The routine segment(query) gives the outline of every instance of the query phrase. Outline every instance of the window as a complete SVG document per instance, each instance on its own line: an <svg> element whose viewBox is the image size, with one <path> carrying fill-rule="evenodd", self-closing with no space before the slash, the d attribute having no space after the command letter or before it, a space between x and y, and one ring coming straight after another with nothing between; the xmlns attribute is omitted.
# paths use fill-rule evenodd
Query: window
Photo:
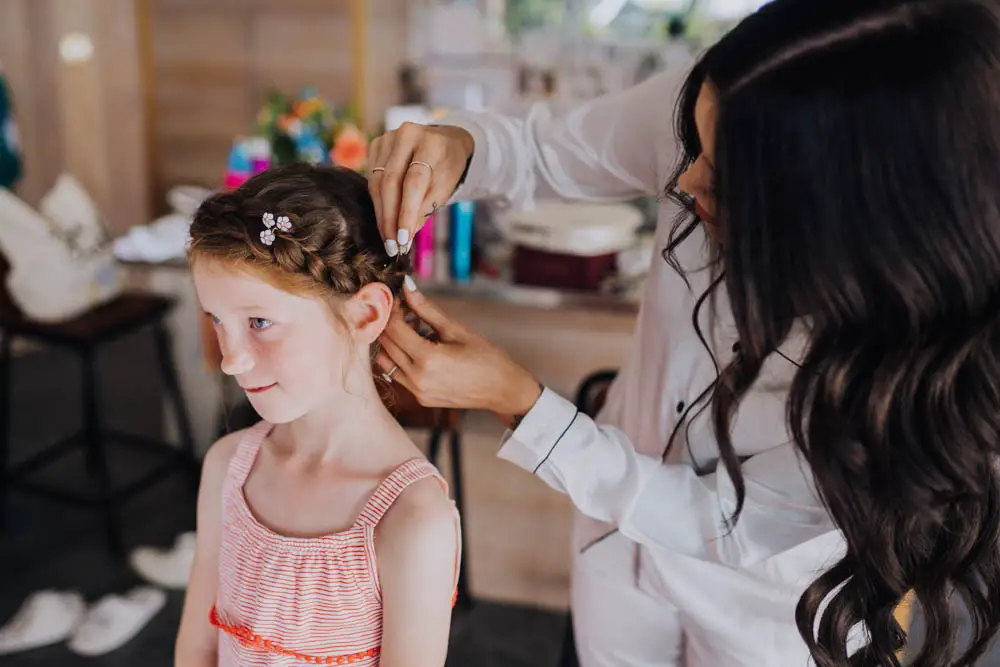
<svg viewBox="0 0 1000 667"><path fill-rule="evenodd" d="M525 30L549 27L560 28L574 27L579 34L604 35L620 38L666 39L678 27L677 19L687 19L698 24L729 24L756 10L769 0L505 0L504 17L508 34L515 39Z"/></svg>

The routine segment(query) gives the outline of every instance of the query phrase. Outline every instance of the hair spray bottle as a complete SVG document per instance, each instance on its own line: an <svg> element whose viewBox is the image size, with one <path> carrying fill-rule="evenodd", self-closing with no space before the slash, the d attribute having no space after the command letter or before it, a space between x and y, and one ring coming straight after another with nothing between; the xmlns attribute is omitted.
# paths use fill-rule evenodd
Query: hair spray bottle
<svg viewBox="0 0 1000 667"><path fill-rule="evenodd" d="M414 274L422 279L431 279L434 275L435 233L435 214L426 217L423 227L415 235L411 249Z"/></svg>
<svg viewBox="0 0 1000 667"><path fill-rule="evenodd" d="M458 282L466 282L471 279L472 269L472 253L475 210L475 201L459 201L454 203L449 207L450 221L450 271L452 279Z"/></svg>

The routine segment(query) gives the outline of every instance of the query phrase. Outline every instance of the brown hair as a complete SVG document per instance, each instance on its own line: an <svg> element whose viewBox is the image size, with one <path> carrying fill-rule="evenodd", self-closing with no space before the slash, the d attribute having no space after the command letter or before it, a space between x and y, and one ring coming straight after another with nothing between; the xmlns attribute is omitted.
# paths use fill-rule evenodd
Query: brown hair
<svg viewBox="0 0 1000 667"><path fill-rule="evenodd" d="M395 296L399 294L410 263L405 256L389 258L377 227L373 203L364 177L345 168L291 164L273 168L251 178L235 190L215 194L202 203L196 212L190 229L189 260L208 257L246 268L286 291L307 294L331 300L356 293L367 284L381 282L389 286ZM266 228L262 220L265 213L289 218L293 228L285 232L273 227L275 238L271 245L266 245L259 236Z"/></svg>

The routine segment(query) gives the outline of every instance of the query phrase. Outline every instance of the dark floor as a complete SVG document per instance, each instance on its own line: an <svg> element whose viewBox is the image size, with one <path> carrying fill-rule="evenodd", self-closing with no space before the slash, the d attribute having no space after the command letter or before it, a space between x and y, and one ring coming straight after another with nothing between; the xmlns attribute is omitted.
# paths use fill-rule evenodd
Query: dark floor
<svg viewBox="0 0 1000 667"><path fill-rule="evenodd" d="M14 614L28 594L41 588L78 589L89 602L111 592L123 592L140 582L125 563L110 556L104 545L102 527L93 513L12 492L6 514L6 528L0 537L0 626ZM456 611L448 665L487 667L557 666L565 615L480 601L469 611ZM40 447L73 433L80 423L78 368L69 354L45 351L18 358L13 366L12 459L16 461ZM102 407L110 426L155 438L160 431L163 417L151 342L140 335L109 345L100 364L102 383ZM99 659L77 658L62 645L0 658L4 667L134 665L165 667L173 664L173 645L182 605L182 593L171 593L166 609L128 645ZM169 545L177 533L193 528L194 494L183 476L165 480L125 506L120 515L127 545ZM85 480L81 458L75 457L46 470L43 478L74 489ZM143 471L146 461L127 450L114 450L118 464L113 472L129 479ZM230 426L240 427L239 412L232 412L228 419Z"/></svg>

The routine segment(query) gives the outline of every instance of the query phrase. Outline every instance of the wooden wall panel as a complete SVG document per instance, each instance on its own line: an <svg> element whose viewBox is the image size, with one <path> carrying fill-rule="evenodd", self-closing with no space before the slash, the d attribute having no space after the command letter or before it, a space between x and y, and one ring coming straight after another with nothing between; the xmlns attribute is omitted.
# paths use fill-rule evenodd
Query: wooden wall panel
<svg viewBox="0 0 1000 667"><path fill-rule="evenodd" d="M303 7L295 11L282 1L264 3L253 13L251 33L254 84L257 91L262 92L272 87L293 91L305 85L314 85L323 96L340 103L350 103L356 92L353 40L362 38L353 34L352 8L350 1L328 2L313 8Z"/></svg>
<svg viewBox="0 0 1000 667"><path fill-rule="evenodd" d="M233 137L253 131L256 114L269 89L277 88L293 94L305 85L314 85L322 95L339 104L352 102L360 89L359 64L355 58L356 46L363 37L354 30L354 13L363 3L358 0L156 0L149 0L152 46L152 78L156 80L153 128L157 200L161 202L167 188L184 182L214 187L220 182Z"/></svg>
<svg viewBox="0 0 1000 667"><path fill-rule="evenodd" d="M26 173L18 192L35 204L63 169L71 169L90 189L117 234L165 209L164 195L171 186L182 183L218 185L233 136L250 131L266 91L273 85L292 92L306 84L315 85L323 95L338 103L354 102L368 130L379 128L385 108L398 100L397 71L405 56L407 5L399 0L1 0L0 5L0 61L12 88L24 143ZM69 31L84 31L94 40L94 58L82 63L63 63L59 57L59 39Z"/></svg>
<svg viewBox="0 0 1000 667"><path fill-rule="evenodd" d="M152 136L156 177L154 192L158 209L165 205L163 197L169 187L181 183L194 183L212 186L218 184L233 135L248 131L254 113L249 89L250 55L250 16L242 4L229 2L211 3L180 0L148 0L153 76L155 83Z"/></svg>
<svg viewBox="0 0 1000 667"><path fill-rule="evenodd" d="M148 168L149 154L147 123L144 106L147 82L143 80L141 51L140 18L136 0L92 0L92 22L100 48L95 51L101 85L100 92L94 95L93 102L103 113L102 131L107 167L99 171L103 180L101 193L113 232L121 233L136 225L150 222L152 201ZM78 0L61 0L75 4Z"/></svg>
<svg viewBox="0 0 1000 667"><path fill-rule="evenodd" d="M396 0L359 0L364 6L364 42L361 49L363 62L364 82L364 114L367 127L373 131L382 125L386 108L398 103L400 94L398 75L400 67L405 61L407 52L409 5Z"/></svg>
<svg viewBox="0 0 1000 667"><path fill-rule="evenodd" d="M109 101L104 97L102 64L110 61L109 45L98 38L101 27L96 12L98 8L89 3L78 3L71 0L54 0L52 18L58 35L66 35L76 32L90 35L94 42L94 56L88 60L76 62L61 62L57 70L59 109L65 134L65 165L68 171L77 177L88 191L99 198L110 190L112 162L109 144L111 129L102 122L105 112L111 111ZM129 112L137 111L134 106Z"/></svg>
<svg viewBox="0 0 1000 667"><path fill-rule="evenodd" d="M62 116L58 96L58 39L51 18L51 4L46 0L4 0L0 5L0 62L10 87L24 152L25 173L17 192L29 202L36 204L53 182L64 159Z"/></svg>
<svg viewBox="0 0 1000 667"><path fill-rule="evenodd" d="M35 205L63 170L72 173L85 185L97 203L113 233L120 233L133 224L148 222L147 146L142 109L143 92L139 59L138 22L134 0L3 0L0 4L0 60L9 79L24 145L25 176L18 193ZM90 36L94 49L91 59L78 62L64 62L59 55L60 38L75 31Z"/></svg>

